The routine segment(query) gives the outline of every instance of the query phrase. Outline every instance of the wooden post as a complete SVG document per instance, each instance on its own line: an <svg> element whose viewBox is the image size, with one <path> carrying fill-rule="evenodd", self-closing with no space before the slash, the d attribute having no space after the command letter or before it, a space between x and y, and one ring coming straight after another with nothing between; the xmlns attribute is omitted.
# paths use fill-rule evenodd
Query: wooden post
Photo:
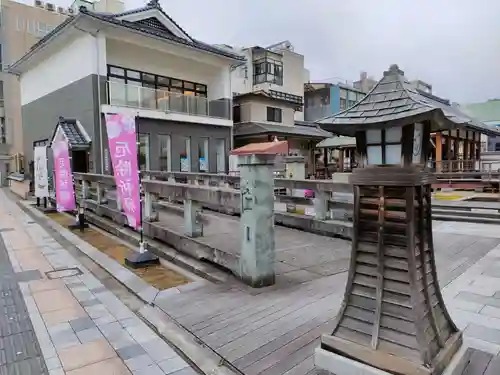
<svg viewBox="0 0 500 375"><path fill-rule="evenodd" d="M430 151L430 122L423 124L408 124L401 129L401 165L387 163L382 152L382 167L377 156L371 160L366 147L383 147L388 129L377 136L360 132L357 136L358 154L367 156L367 167L355 169L351 176L354 191L353 232L351 258L344 298L331 334L321 336L321 348L315 352L315 365L338 375L365 374L378 374L382 370L390 374L411 375L440 375L462 344L462 335L453 322L445 306L438 283L433 244L431 186L434 174L426 170L424 166Z"/></svg>
<svg viewBox="0 0 500 375"><path fill-rule="evenodd" d="M437 132L439 133L435 133L436 154L436 172L441 172L442 170L442 138L441 133Z"/></svg>

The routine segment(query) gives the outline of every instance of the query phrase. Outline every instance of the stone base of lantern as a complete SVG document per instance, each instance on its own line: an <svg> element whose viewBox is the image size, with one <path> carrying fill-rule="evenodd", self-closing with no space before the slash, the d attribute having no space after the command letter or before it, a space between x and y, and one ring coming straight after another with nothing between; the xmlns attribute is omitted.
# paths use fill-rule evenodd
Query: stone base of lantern
<svg viewBox="0 0 500 375"><path fill-rule="evenodd" d="M141 253L136 253L132 254L125 258L125 265L135 269L140 268L144 268L150 266L157 265L161 264L159 258L155 255L148 251Z"/></svg>

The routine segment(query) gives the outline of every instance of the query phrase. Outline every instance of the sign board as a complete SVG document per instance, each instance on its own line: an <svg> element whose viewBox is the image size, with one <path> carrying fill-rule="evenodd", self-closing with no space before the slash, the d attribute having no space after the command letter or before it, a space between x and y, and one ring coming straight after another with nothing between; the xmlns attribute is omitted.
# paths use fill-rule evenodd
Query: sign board
<svg viewBox="0 0 500 375"><path fill-rule="evenodd" d="M48 178L47 155L47 148L44 146L38 146L34 148L34 173L35 195L38 199L39 198L49 197L48 182Z"/></svg>

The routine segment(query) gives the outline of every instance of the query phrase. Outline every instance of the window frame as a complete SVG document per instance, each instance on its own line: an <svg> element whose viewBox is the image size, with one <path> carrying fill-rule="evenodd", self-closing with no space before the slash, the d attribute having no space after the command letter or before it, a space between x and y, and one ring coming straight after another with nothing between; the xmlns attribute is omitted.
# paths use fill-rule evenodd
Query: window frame
<svg viewBox="0 0 500 375"><path fill-rule="evenodd" d="M199 83L156 74L135 69L126 68L118 65L108 64L107 67L107 79L114 78L123 80L125 84L129 84L129 82L140 83L142 87L146 87L153 88L150 86L154 84L155 90L171 91L178 90L194 92L195 96L208 97L208 90L207 85ZM138 78L129 77L129 72L139 73ZM154 77L154 81L150 79L146 79L143 77ZM122 74L115 71L114 73L113 70L121 70Z"/></svg>
<svg viewBox="0 0 500 375"><path fill-rule="evenodd" d="M283 109L281 108L275 107L271 107L267 106L266 109L267 114L266 117L268 122L282 123L283 119Z"/></svg>
<svg viewBox="0 0 500 375"><path fill-rule="evenodd" d="M283 62L274 59L268 56L266 56L253 61L253 83L254 85L267 82L278 85L283 86Z"/></svg>

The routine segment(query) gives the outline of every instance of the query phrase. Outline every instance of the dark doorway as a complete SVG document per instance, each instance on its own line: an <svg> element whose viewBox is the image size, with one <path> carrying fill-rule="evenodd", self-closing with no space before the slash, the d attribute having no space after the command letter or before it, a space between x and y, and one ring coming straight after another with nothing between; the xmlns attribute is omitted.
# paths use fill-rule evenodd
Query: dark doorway
<svg viewBox="0 0 500 375"><path fill-rule="evenodd" d="M72 152L72 164L73 172L82 173L88 173L88 156L87 151L81 150L75 151L77 150L73 151Z"/></svg>

